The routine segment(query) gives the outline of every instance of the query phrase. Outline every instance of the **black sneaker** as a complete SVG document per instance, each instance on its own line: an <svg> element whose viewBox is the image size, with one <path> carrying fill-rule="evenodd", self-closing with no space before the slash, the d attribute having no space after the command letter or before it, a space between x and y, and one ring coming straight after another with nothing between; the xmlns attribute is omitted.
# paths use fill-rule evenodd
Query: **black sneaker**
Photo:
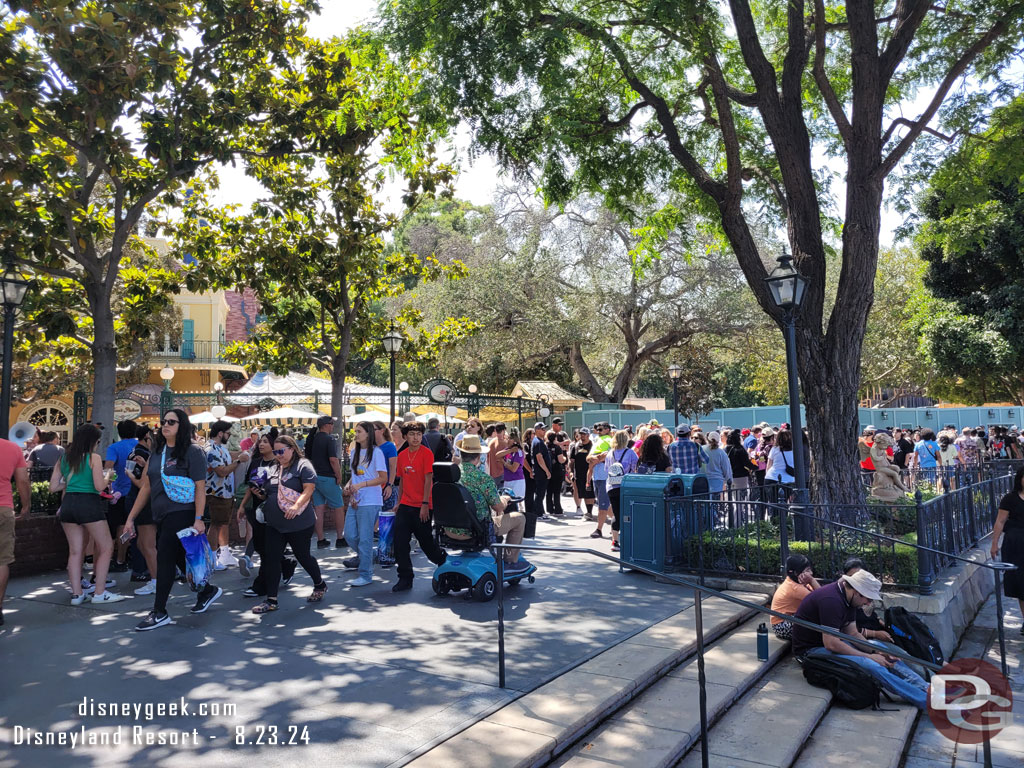
<svg viewBox="0 0 1024 768"><path fill-rule="evenodd" d="M146 618L135 627L135 631L145 631L154 629L171 623L171 618L167 613L159 614L155 611L151 611Z"/></svg>
<svg viewBox="0 0 1024 768"><path fill-rule="evenodd" d="M139 573L133 572L130 578L130 582L138 582L145 583L151 580L151 575L147 572Z"/></svg>
<svg viewBox="0 0 1024 768"><path fill-rule="evenodd" d="M411 578L409 579L400 579L392 588L392 592L398 592L410 590L413 586L413 582Z"/></svg>
<svg viewBox="0 0 1024 768"><path fill-rule="evenodd" d="M347 569L358 569L359 565L359 558L347 558L342 561L342 565Z"/></svg>
<svg viewBox="0 0 1024 768"><path fill-rule="evenodd" d="M325 539L321 539L317 541L317 549L322 549L329 548L330 544L329 540Z"/></svg>
<svg viewBox="0 0 1024 768"><path fill-rule="evenodd" d="M195 605L190 609L192 613L197 614L205 612L213 602L215 602L223 593L223 589L208 584L199 594Z"/></svg>
<svg viewBox="0 0 1024 768"><path fill-rule="evenodd" d="M116 562L116 561L111 563L108 570L112 573L121 573L129 571L129 566L125 563Z"/></svg>
<svg viewBox="0 0 1024 768"><path fill-rule="evenodd" d="M297 560L289 559L282 568L282 583L288 585L295 573L297 566Z"/></svg>
<svg viewBox="0 0 1024 768"><path fill-rule="evenodd" d="M335 549L345 548L349 547L347 540L343 537L341 537L336 540L335 545Z"/></svg>

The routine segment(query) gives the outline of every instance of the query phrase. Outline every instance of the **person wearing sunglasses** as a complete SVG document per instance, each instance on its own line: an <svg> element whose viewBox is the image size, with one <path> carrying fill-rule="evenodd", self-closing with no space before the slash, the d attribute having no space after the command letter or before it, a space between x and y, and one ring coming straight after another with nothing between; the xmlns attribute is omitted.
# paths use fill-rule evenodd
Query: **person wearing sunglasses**
<svg viewBox="0 0 1024 768"><path fill-rule="evenodd" d="M314 604L322 600L327 590L317 561L310 552L310 542L315 530L316 518L312 502L315 489L317 473L312 463L303 457L294 439L288 435L279 435L274 444L273 454L277 461L277 467L270 467L267 484L267 499L263 506L266 524L265 561L261 563L261 571L266 570L266 599L251 610L255 614L263 614L278 610L278 594L281 572L281 560L286 545L290 545L297 560L313 581L313 591L306 601Z"/></svg>
<svg viewBox="0 0 1024 768"><path fill-rule="evenodd" d="M201 447L191 442L192 426L186 413L176 407L163 415L142 483L125 525L125 532L130 536L135 534L135 521L149 502L153 520L157 527L157 581L153 609L145 619L136 626L136 631L147 631L169 624L171 620L165 606L175 578L176 567L186 572L185 552L177 533L184 529L193 528L200 533L206 532L203 520L206 498L207 459ZM223 594L223 590L209 582L198 594L192 613L203 613Z"/></svg>

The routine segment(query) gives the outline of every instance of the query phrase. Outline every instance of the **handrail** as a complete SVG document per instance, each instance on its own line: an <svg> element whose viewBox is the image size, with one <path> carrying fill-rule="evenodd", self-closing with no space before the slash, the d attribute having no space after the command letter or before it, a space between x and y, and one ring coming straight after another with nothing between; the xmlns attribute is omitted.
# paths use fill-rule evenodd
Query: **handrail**
<svg viewBox="0 0 1024 768"><path fill-rule="evenodd" d="M682 577L661 573L623 560L603 552L584 547L557 547L494 542L489 547L497 567L498 626L499 638L499 688L505 688L504 611L503 600L504 560L500 552L505 549L551 552L588 554L694 590L695 630L696 635L701 739L702 768L709 768L709 754L703 622L701 592L758 612L774 616L811 630L832 635L846 642L875 650L881 650L869 641L860 640L837 630L767 608L733 596ZM942 667L907 654L902 649L884 648L884 653L935 672L941 671Z"/></svg>

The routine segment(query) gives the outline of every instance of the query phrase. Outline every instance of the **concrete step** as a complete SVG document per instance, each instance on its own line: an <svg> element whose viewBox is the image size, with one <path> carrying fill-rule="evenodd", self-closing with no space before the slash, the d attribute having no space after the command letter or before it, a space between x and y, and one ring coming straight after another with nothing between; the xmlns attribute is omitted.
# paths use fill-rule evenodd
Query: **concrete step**
<svg viewBox="0 0 1024 768"><path fill-rule="evenodd" d="M891 703L883 699L883 708L891 711L853 710L839 706L832 706L810 737L793 768L820 768L827 765L831 768L898 768L907 742L920 712L915 706L901 702Z"/></svg>
<svg viewBox="0 0 1024 768"><path fill-rule="evenodd" d="M515 768L545 765L568 748L594 725L640 694L654 681L696 652L695 612L689 608L643 631L489 715L408 764L417 768L449 768L453 765L468 765L474 768ZM703 600L704 642L710 643L727 633L749 617L752 611L716 597ZM732 593L743 599L763 605L768 599L762 594Z"/></svg>
<svg viewBox="0 0 1024 768"><path fill-rule="evenodd" d="M827 691L807 685L797 662L789 656L768 672L761 681L729 709L709 732L709 765L719 768L789 768L828 709L831 696ZM700 743L678 764L682 768L699 768L702 764ZM817 763L817 768L833 764L829 761Z"/></svg>
<svg viewBox="0 0 1024 768"><path fill-rule="evenodd" d="M670 672L631 703L616 712L602 725L571 750L571 755L555 764L567 768L595 768L599 766L635 766L639 768L660 768L674 765L700 736L698 669L696 658L691 658ZM705 667L708 721L712 723L788 651L788 643L778 640L773 633L769 635L769 660L761 663L756 656L756 629L764 617L756 616L706 649Z"/></svg>

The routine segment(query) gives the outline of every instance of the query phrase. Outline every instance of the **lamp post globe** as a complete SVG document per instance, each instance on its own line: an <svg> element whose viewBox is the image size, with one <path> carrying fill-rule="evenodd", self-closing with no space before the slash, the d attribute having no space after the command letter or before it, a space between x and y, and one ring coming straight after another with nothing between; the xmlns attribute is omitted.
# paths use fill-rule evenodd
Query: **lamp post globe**
<svg viewBox="0 0 1024 768"><path fill-rule="evenodd" d="M9 262L0 280L0 299L2 299L4 315L3 358L2 384L0 384L0 437L7 437L9 428L9 414L12 397L13 355L13 335L16 312L24 300L30 283L16 270L13 263Z"/></svg>
<svg viewBox="0 0 1024 768"><path fill-rule="evenodd" d="M673 418L674 428L678 428L679 423L678 412L678 386L684 370L677 364L672 364L668 369L669 377L672 383L673 401Z"/></svg>
<svg viewBox="0 0 1024 768"><path fill-rule="evenodd" d="M396 381L396 357L401 348L405 338L395 327L393 322L388 332L382 339L383 346L386 352L390 357L390 422L393 423L395 419Z"/></svg>
<svg viewBox="0 0 1024 768"><path fill-rule="evenodd" d="M225 406L219 404L215 405L211 408L211 413L214 417L218 419L222 419L226 414L226 410Z"/></svg>

